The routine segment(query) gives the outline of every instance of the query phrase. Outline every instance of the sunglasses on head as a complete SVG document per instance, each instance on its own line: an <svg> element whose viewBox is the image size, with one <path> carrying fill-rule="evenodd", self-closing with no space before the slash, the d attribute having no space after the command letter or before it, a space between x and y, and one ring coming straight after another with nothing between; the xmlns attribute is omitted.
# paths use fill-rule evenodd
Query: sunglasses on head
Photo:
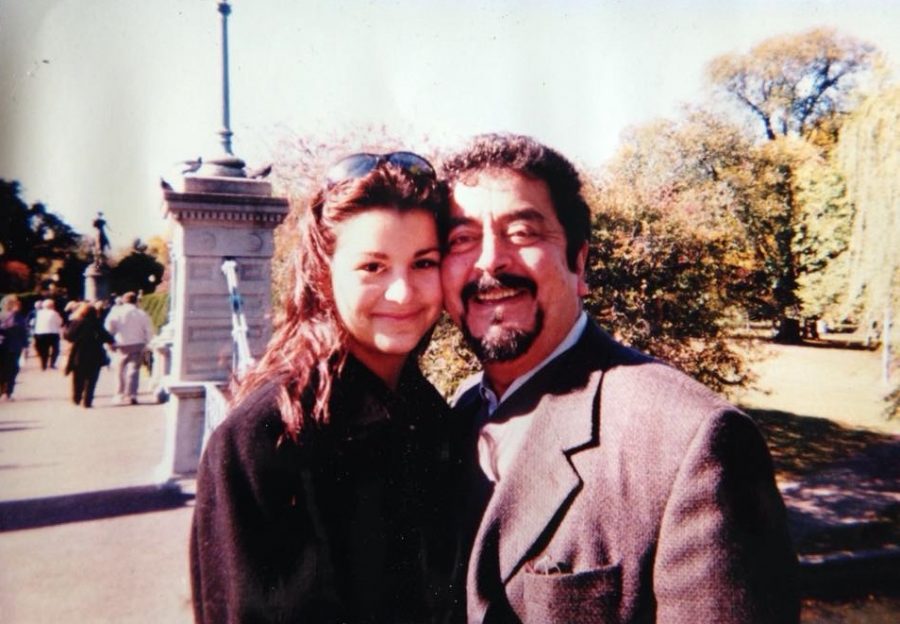
<svg viewBox="0 0 900 624"><path fill-rule="evenodd" d="M336 185L343 182L363 177L385 162L395 166L417 178L430 179L435 179L436 175L433 166L424 158L414 153L406 151L399 151L385 154L357 153L346 157L335 163L328 171L325 178L326 189L330 190Z"/></svg>

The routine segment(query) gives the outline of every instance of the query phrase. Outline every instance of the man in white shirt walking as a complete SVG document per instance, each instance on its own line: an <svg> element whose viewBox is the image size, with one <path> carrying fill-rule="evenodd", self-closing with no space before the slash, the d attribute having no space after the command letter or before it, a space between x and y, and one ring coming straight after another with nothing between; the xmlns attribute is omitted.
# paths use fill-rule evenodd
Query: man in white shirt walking
<svg viewBox="0 0 900 624"><path fill-rule="evenodd" d="M60 335L63 324L62 318L55 308L55 302L49 298L43 301L41 307L36 311L34 325L35 347L38 353L42 370L46 370L48 366L55 369L60 349Z"/></svg>
<svg viewBox="0 0 900 624"><path fill-rule="evenodd" d="M135 305L136 297L135 293L129 292L122 296L122 304L113 307L105 322L105 327L114 337L117 356L115 363L118 381L117 401L121 403L137 404L140 366L146 345L153 336L153 327L148 314Z"/></svg>

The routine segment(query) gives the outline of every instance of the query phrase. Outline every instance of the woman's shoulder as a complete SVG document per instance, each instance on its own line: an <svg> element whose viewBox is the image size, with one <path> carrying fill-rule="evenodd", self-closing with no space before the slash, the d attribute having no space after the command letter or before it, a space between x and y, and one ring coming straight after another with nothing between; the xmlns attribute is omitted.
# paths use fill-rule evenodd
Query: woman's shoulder
<svg viewBox="0 0 900 624"><path fill-rule="evenodd" d="M271 383L257 389L230 405L226 416L210 437L208 447L214 448L217 453L234 453L251 456L263 449L275 449L285 431L278 407L279 386Z"/></svg>

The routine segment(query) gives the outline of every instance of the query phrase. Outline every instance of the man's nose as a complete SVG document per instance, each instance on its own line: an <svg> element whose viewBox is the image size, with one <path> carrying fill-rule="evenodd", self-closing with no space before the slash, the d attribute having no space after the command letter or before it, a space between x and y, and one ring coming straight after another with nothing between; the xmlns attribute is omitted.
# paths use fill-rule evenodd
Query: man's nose
<svg viewBox="0 0 900 624"><path fill-rule="evenodd" d="M482 238L479 256L475 264L475 268L486 273L496 273L506 266L508 259L504 244L502 238L489 231L484 233Z"/></svg>
<svg viewBox="0 0 900 624"><path fill-rule="evenodd" d="M385 292L384 299L397 303L405 303L411 300L413 288L409 280L408 274L396 275L388 286Z"/></svg>

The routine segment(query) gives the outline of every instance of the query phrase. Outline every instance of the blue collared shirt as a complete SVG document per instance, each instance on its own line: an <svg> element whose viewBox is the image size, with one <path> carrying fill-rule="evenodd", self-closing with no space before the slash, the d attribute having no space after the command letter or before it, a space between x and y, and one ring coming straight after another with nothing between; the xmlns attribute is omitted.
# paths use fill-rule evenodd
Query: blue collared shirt
<svg viewBox="0 0 900 624"><path fill-rule="evenodd" d="M504 401L551 361L575 345L586 327L588 320L586 312L582 311L563 341L544 359L529 371L515 379L499 399L487 384L483 372L479 387L479 391L487 406L488 419L480 430L478 444L478 459L481 468L490 481L498 482L512 462L524 440L532 420L531 415L527 414L500 422L492 422L490 418Z"/></svg>

